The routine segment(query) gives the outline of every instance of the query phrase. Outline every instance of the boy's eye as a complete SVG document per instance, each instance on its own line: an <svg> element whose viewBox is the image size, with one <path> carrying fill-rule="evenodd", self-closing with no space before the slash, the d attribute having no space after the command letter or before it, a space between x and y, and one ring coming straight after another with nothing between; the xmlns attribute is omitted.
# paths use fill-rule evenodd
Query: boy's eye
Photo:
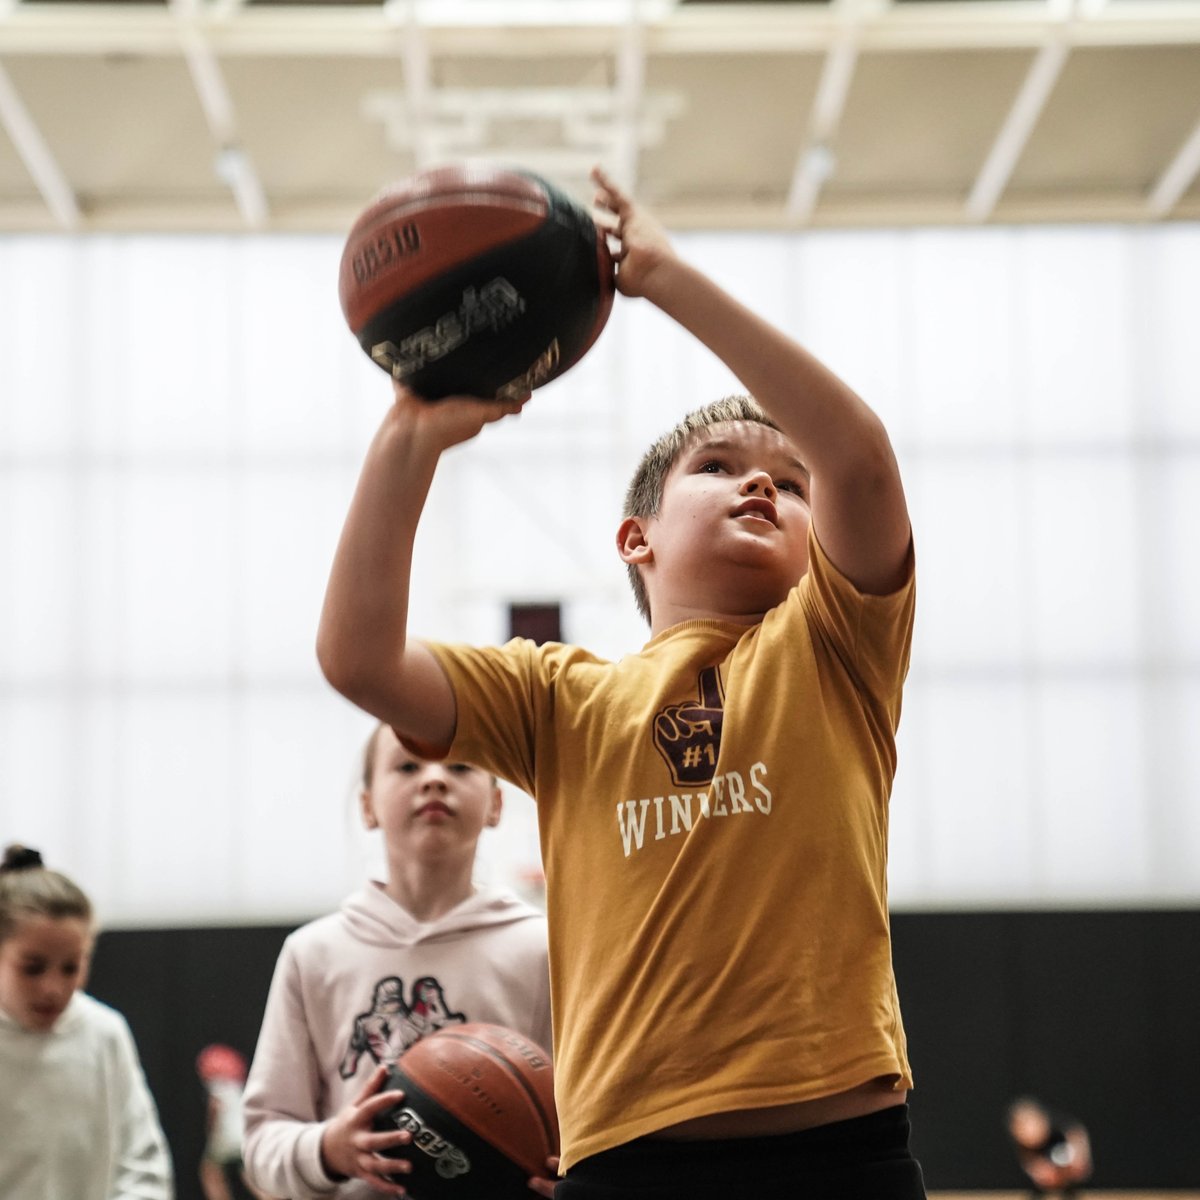
<svg viewBox="0 0 1200 1200"><path fill-rule="evenodd" d="M458 774L467 774L473 771L472 765L467 763L451 763L447 765L447 769L453 773Z"/></svg>
<svg viewBox="0 0 1200 1200"><path fill-rule="evenodd" d="M725 469L724 463L720 460L713 459L704 461L699 468L700 473L718 473Z"/></svg>
<svg viewBox="0 0 1200 1200"><path fill-rule="evenodd" d="M403 774L411 774L416 773L419 769L419 764L411 761L406 761L397 765L396 770Z"/></svg>
<svg viewBox="0 0 1200 1200"><path fill-rule="evenodd" d="M775 482L775 486L778 491L789 492L801 498L806 498L807 492L803 484L798 481L792 480L780 480Z"/></svg>

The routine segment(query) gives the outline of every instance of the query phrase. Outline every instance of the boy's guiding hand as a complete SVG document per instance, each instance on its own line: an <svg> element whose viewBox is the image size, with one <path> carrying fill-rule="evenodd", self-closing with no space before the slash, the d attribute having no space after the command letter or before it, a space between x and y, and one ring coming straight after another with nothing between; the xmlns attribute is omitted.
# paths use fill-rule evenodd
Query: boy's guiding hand
<svg viewBox="0 0 1200 1200"><path fill-rule="evenodd" d="M379 1065L354 1100L325 1126L321 1136L320 1149L323 1166L330 1178L359 1178L382 1193L399 1196L406 1195L405 1188L390 1177L395 1174L407 1174L412 1168L407 1160L385 1156L383 1152L411 1143L411 1134L407 1131L376 1133L373 1125L377 1117L403 1100L403 1092L381 1090L387 1077L387 1067Z"/></svg>
<svg viewBox="0 0 1200 1200"><path fill-rule="evenodd" d="M485 425L520 412L532 394L528 391L513 399L497 400L466 396L451 396L435 401L426 401L407 388L403 382L393 379L394 408L397 417L416 434L439 452L475 437Z"/></svg>
<svg viewBox="0 0 1200 1200"><path fill-rule="evenodd" d="M665 231L657 219L634 202L601 167L595 166L590 174L596 186L595 203L600 212L600 226L618 243L612 253L617 265L616 286L624 296L656 299L655 291L663 277L661 267L678 259Z"/></svg>

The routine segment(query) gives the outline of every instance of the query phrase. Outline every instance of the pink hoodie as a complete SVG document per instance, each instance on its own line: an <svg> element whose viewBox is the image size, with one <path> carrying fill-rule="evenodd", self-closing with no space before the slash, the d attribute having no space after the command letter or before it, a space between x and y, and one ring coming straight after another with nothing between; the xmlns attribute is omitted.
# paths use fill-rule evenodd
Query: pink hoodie
<svg viewBox="0 0 1200 1200"><path fill-rule="evenodd" d="M324 1124L355 1097L378 1062L392 1062L413 1042L443 1025L479 1021L512 1027L551 1050L550 1005L544 914L503 889L482 890L439 919L423 924L388 897L379 884L370 884L344 901L339 911L300 927L286 939L278 960L245 1093L246 1130L244 1160L248 1177L265 1192L298 1200L335 1196L340 1200L362 1200L379 1195L363 1183L331 1181L322 1168L319 1145Z"/></svg>

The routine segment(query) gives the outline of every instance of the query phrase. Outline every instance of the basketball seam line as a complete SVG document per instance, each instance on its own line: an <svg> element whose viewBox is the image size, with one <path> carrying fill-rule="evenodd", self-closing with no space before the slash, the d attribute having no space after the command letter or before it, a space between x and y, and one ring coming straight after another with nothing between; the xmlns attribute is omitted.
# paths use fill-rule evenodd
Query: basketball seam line
<svg viewBox="0 0 1200 1200"><path fill-rule="evenodd" d="M496 1053L497 1048L480 1039L464 1035L457 1031L448 1030L444 1031L456 1040L467 1042L479 1049L485 1050L513 1077L532 1104L541 1121L546 1144L554 1148L556 1140L538 1094L508 1060Z"/></svg>

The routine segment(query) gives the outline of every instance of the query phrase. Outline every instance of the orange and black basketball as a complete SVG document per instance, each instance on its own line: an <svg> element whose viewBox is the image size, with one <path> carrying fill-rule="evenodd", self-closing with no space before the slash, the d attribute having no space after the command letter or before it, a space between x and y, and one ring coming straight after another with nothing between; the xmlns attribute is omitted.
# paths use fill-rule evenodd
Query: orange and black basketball
<svg viewBox="0 0 1200 1200"><path fill-rule="evenodd" d="M529 1200L528 1177L546 1174L546 1158L558 1153L559 1137L550 1058L546 1051L516 1031L498 1025L471 1023L441 1029L412 1045L391 1068L385 1087L405 1092L403 1101L377 1118L376 1127L379 1131L409 1130L413 1141L393 1153L412 1163L412 1175L396 1177L415 1200Z"/></svg>
<svg viewBox="0 0 1200 1200"><path fill-rule="evenodd" d="M605 237L586 210L546 180L531 172L497 167L450 166L422 172L382 192L364 210L349 230L340 265L339 294L346 321L367 355L420 396L433 401L455 393L496 399L527 392L561 375L590 348L608 320L614 293L614 268Z"/></svg>

